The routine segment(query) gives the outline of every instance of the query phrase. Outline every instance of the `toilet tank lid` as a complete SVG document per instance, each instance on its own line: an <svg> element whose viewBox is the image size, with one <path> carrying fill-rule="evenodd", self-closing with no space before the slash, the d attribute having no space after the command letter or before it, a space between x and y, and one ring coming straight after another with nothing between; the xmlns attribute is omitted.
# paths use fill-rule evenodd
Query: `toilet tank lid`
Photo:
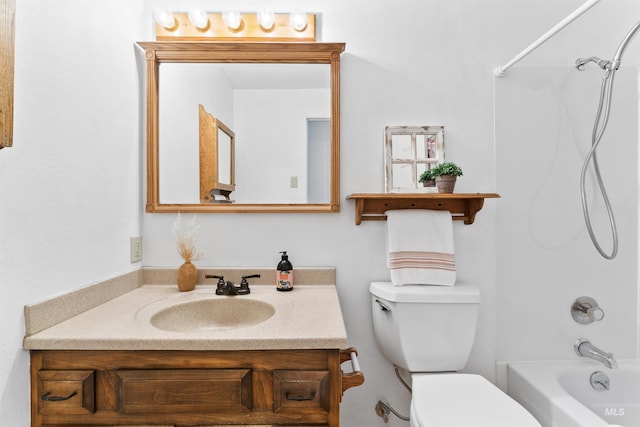
<svg viewBox="0 0 640 427"><path fill-rule="evenodd" d="M371 282L369 290L372 295L393 302L420 303L480 303L480 294L479 290L476 286L465 284L457 284L453 286L419 285L409 285L395 286L390 282Z"/></svg>

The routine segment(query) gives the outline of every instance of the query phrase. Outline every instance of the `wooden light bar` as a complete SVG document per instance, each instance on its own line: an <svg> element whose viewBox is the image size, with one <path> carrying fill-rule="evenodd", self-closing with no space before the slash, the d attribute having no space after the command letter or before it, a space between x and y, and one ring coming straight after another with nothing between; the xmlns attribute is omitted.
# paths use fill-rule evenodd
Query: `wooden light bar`
<svg viewBox="0 0 640 427"><path fill-rule="evenodd" d="M208 19L208 24L205 28L200 29L193 25L189 19L188 13L174 12L175 24L172 28L166 28L156 22L156 40L161 41L222 41L267 42L312 42L316 41L315 30L315 14L307 14L307 26L299 32L291 26L289 13L274 13L275 23L271 29L267 30L263 29L258 21L256 13L240 13L242 20L239 28L235 30L228 27L224 21L222 13L207 13Z"/></svg>

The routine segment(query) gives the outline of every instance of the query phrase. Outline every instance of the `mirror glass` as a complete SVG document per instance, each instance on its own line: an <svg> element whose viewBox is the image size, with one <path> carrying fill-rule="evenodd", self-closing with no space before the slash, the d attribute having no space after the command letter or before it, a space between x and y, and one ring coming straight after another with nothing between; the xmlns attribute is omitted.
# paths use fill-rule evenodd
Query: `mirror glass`
<svg viewBox="0 0 640 427"><path fill-rule="evenodd" d="M233 185L231 177L231 171L233 167L232 144L232 135L219 128L217 131L217 143L218 155L216 164L218 169L218 179L221 184L226 185Z"/></svg>
<svg viewBox="0 0 640 427"><path fill-rule="evenodd" d="M331 111L330 66L326 64L296 64L162 63L159 69L159 118L160 204L200 203L198 166L199 160L198 110L200 105L217 120L223 122L235 135L235 156L236 186L233 197L235 203L309 203L309 187L321 187L326 198L312 202L329 203L330 176L329 172L330 131L322 134L327 140L321 141L310 137L310 122L330 124ZM311 150L327 150L318 156L311 157L306 154ZM310 174L309 162L325 174ZM229 155L217 157L219 162L229 165ZM320 148L309 146L318 143Z"/></svg>
<svg viewBox="0 0 640 427"><path fill-rule="evenodd" d="M197 43L139 42L146 51L147 62L148 120L148 212L165 212L188 211L199 212L324 211L337 212L339 207L339 57L345 46L341 43ZM215 150L203 149L200 128L200 105L218 123ZM214 189L213 182L226 184L231 188L218 188L233 193L223 204L220 198L206 196Z"/></svg>
<svg viewBox="0 0 640 427"><path fill-rule="evenodd" d="M387 126L385 130L385 176L387 192L436 192L435 188L425 187L419 180L422 173L434 167L444 161L444 126Z"/></svg>

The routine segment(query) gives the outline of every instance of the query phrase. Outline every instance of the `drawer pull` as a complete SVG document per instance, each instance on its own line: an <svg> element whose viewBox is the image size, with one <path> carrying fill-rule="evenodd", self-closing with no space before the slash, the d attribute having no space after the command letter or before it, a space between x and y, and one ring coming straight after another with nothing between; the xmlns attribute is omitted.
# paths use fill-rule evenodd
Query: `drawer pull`
<svg viewBox="0 0 640 427"><path fill-rule="evenodd" d="M315 397L315 391L312 391L310 396L292 395L291 395L287 392L285 395L287 400L296 401L310 401L314 399Z"/></svg>
<svg viewBox="0 0 640 427"><path fill-rule="evenodd" d="M77 395L77 391L73 391L70 395L66 396L53 396L49 395L52 393L48 392L41 397L42 400L47 401L53 402L69 400L70 399L74 396Z"/></svg>

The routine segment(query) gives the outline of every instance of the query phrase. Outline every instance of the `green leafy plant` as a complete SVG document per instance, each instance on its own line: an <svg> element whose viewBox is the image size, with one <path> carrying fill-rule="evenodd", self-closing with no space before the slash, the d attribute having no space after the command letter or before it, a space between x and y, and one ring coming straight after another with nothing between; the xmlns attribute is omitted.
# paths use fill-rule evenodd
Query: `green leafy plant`
<svg viewBox="0 0 640 427"><path fill-rule="evenodd" d="M459 166L452 162L445 162L437 165L435 168L431 169L432 174L437 177L438 176L443 176L447 175L456 176L463 176L463 171Z"/></svg>
<svg viewBox="0 0 640 427"><path fill-rule="evenodd" d="M428 169L423 172L422 173L419 178L419 182L421 182L422 183L426 181L430 181L435 179L435 176L433 172L434 169Z"/></svg>

